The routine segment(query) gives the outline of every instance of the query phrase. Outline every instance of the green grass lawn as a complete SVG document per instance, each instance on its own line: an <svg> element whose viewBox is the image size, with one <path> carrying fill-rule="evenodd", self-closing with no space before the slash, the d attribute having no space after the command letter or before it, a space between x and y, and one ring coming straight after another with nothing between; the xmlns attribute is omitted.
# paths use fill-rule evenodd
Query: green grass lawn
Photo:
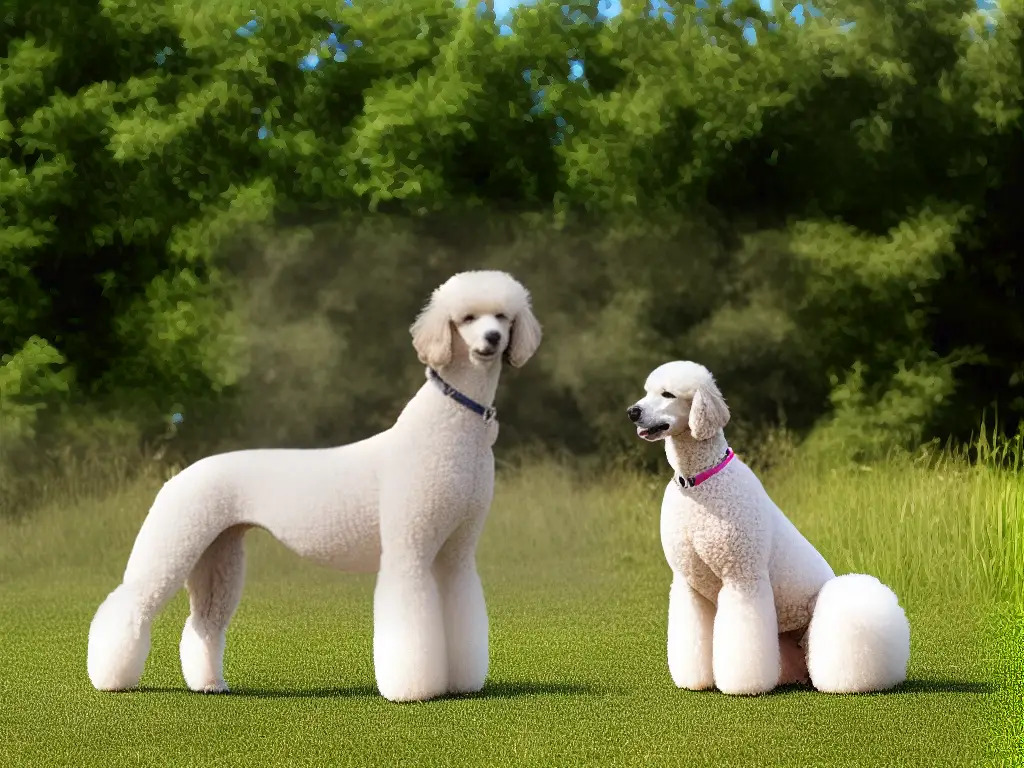
<svg viewBox="0 0 1024 768"><path fill-rule="evenodd" d="M629 476L587 483L554 464L499 475L499 490L479 556L491 617L491 675L482 695L414 704L394 705L376 694L371 661L372 579L335 573L302 563L260 533L252 535L248 590L229 634L226 673L233 694L207 697L186 691L178 664L177 643L188 605L182 593L154 625L153 648L140 692L105 694L92 690L85 672L86 631L97 604L117 582L131 543L158 483L140 482L107 499L42 510L26 521L0 525L0 766L439 765L793 765L864 766L1022 764L1020 641L1020 551L1007 543L1021 532L1021 478L988 470L949 466L940 472L908 464L864 470L777 472L768 480L773 496L839 570L874 572L900 594L913 627L910 680L894 692L867 696L831 696L791 687L754 699L676 690L669 679L664 651L669 574L657 538L661 481Z"/></svg>

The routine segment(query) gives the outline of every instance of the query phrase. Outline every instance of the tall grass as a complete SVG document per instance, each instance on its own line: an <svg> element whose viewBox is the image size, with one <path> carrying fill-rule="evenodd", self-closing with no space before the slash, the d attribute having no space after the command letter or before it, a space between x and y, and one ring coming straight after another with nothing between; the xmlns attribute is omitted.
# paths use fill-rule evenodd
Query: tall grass
<svg viewBox="0 0 1024 768"><path fill-rule="evenodd" d="M983 465L972 465L951 456L927 462L903 459L867 466L818 467L804 472L799 464L771 476L769 485L775 499L806 536L826 555L836 572L870 572L891 586L907 601L966 600L978 603L1007 602L1022 604L1024 513L1024 476Z"/></svg>
<svg viewBox="0 0 1024 768"><path fill-rule="evenodd" d="M0 520L33 515L38 509L50 506L73 506L87 499L108 496L128 487L136 477L149 473L156 475L162 471L155 460L160 453L145 449L137 426L129 420L83 410L63 416L58 430L52 427L36 438L18 437L0 422Z"/></svg>

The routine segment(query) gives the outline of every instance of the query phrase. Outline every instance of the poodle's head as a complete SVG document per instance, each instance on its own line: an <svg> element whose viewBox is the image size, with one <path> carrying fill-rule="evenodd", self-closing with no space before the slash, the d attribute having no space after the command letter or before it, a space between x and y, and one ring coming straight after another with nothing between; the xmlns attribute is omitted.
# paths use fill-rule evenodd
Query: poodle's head
<svg viewBox="0 0 1024 768"><path fill-rule="evenodd" d="M486 367L505 359L513 366L520 367L534 354L541 340L541 327L532 312L529 291L508 274L498 271L470 271L454 275L433 292L430 300L411 327L414 346L422 363L436 369L445 367L455 359L467 359L473 365Z"/></svg>
<svg viewBox="0 0 1024 768"><path fill-rule="evenodd" d="M663 364L650 373L645 384L645 396L627 410L628 418L636 424L638 436L650 442L669 437L678 437L700 441L711 439L729 422L730 413L710 371L703 366L690 361L676 361Z"/></svg>

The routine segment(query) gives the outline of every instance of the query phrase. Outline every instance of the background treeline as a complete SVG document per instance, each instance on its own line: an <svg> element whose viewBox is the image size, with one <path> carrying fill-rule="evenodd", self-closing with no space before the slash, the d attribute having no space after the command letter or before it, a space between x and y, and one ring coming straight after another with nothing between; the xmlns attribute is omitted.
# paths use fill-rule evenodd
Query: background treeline
<svg viewBox="0 0 1024 768"><path fill-rule="evenodd" d="M971 434L984 418L1013 434L1024 410L1024 309L1021 305L1024 174L1022 0L1002 0L999 13L981 13L973 0L834 0L798 25L783 2L768 16L752 2L671 4L671 14L626 0L621 15L605 20L594 3L541 1L498 21L486 9L436 0L254 1L2 0L0 26L0 508L11 509L40 492L37 481L93 456L96 471L128 471L141 449L182 463L209 451L244 445L320 446L354 440L387 426L422 378L406 329L431 289L459 268L509 268L531 288L547 337L532 365L509 375L500 395L503 450L539 447L607 461L645 457L622 414L652 366L671 358L697 359L715 370L734 410L733 441L751 452L780 426L860 458Z"/></svg>

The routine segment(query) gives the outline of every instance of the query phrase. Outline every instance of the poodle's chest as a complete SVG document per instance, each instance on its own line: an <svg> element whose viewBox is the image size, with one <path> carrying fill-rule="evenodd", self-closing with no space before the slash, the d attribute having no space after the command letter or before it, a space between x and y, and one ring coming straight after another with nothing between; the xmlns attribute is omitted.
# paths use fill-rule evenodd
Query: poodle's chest
<svg viewBox="0 0 1024 768"><path fill-rule="evenodd" d="M694 549L691 542L684 542L677 555L677 571L683 575L689 585L700 594L714 604L717 604L717 597L722 585L722 581L710 567L700 557Z"/></svg>
<svg viewBox="0 0 1024 768"><path fill-rule="evenodd" d="M668 495L662 509L661 536L665 555L670 566L685 577L692 587L709 599L715 600L723 578L743 578L763 571L768 557L768 537L760 530L762 522L756 514L751 515L739 505L729 509L727 513L709 508L690 498Z"/></svg>
<svg viewBox="0 0 1024 768"><path fill-rule="evenodd" d="M493 453L488 445L467 443L442 446L440 450L429 451L420 461L408 466L395 466L389 469L390 480L385 479L385 488L404 487L404 496L411 496L421 505L448 509L460 517L464 513L476 513L490 505L494 484L494 464Z"/></svg>
<svg viewBox="0 0 1024 768"><path fill-rule="evenodd" d="M718 574L699 553L694 540L694 531L684 515L680 514L678 509L663 510L661 529L662 544L666 560L674 572L683 576L689 585L707 599L715 603L722 583Z"/></svg>

